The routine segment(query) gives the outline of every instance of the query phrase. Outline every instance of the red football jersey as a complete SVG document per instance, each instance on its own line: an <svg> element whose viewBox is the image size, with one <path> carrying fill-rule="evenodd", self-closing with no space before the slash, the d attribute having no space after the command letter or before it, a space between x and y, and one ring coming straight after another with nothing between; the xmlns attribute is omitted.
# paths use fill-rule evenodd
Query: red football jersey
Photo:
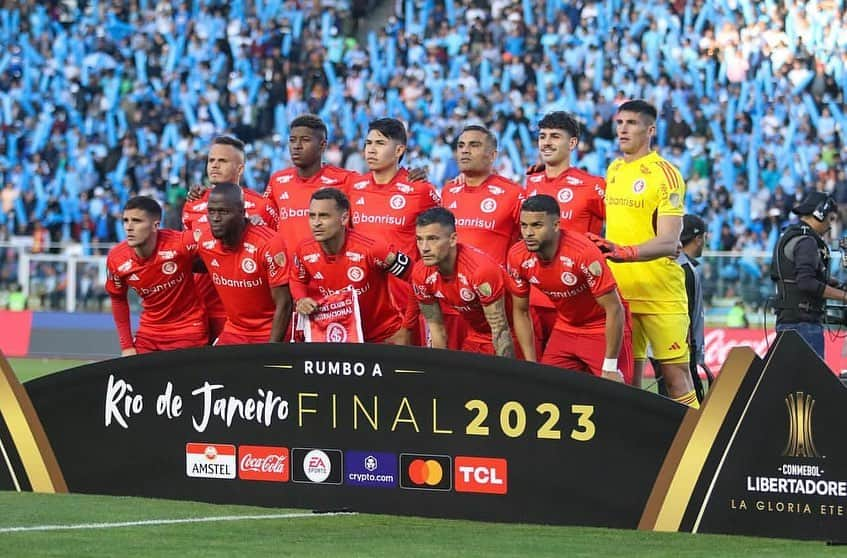
<svg viewBox="0 0 847 558"><path fill-rule="evenodd" d="M553 259L546 263L536 254L528 251L523 241L518 242L511 249L508 257L509 289L518 296L528 296L532 284L554 303L558 312L555 329L568 332L601 333L605 331L605 311L594 299L616 289L616 283L603 255L595 245L582 234L569 231L561 231L558 249Z"/></svg>
<svg viewBox="0 0 847 558"><path fill-rule="evenodd" d="M248 188L243 188L244 195L245 215L252 220L260 219L260 224L274 230L278 228L279 217L275 207L260 194ZM184 230L193 230L208 224L207 205L211 189L206 189L198 200L185 203L182 216Z"/></svg>
<svg viewBox="0 0 847 558"><path fill-rule="evenodd" d="M388 184L376 184L373 180L373 174L369 173L353 183L349 190L353 227L361 233L372 238L383 238L414 260L418 259L415 236L415 221L418 215L428 209L439 205L440 199L435 189L430 183L422 181L409 182L407 170L401 169Z"/></svg>
<svg viewBox="0 0 847 558"><path fill-rule="evenodd" d="M571 167L554 178L548 177L545 172L535 173L528 176L526 182L527 197L542 194L551 196L558 201L561 210L560 219L560 228L581 233L590 232L597 235L601 235L605 217L605 207L604 203L605 189L605 182L603 178L595 176L575 167Z"/></svg>
<svg viewBox="0 0 847 558"><path fill-rule="evenodd" d="M141 298L142 309L140 317L139 331L151 336L178 337L184 332L197 332L200 324L205 330L206 318L202 303L196 293L192 274L193 252L183 240L183 233L171 230L159 230L155 251L149 258L141 259L125 241L120 243L110 250L106 260L108 277L105 290L111 295L125 298L128 290L133 288Z"/></svg>
<svg viewBox="0 0 847 558"><path fill-rule="evenodd" d="M317 300L351 286L357 291L365 342L381 342L394 334L401 326L400 312L393 304L388 291L389 266L386 262L388 255L395 250L382 240L370 238L355 230L348 230L344 245L338 254L332 255L326 253L318 242L311 238L304 241L298 246L293 255L292 291L296 299L307 297Z"/></svg>
<svg viewBox="0 0 847 558"><path fill-rule="evenodd" d="M288 258L284 241L275 231L269 228L248 223L239 247L234 250L224 247L221 242L213 237L208 227L189 232L197 242L197 248L227 313L227 319L223 332L269 341L275 307L270 288L288 284Z"/></svg>
<svg viewBox="0 0 847 558"><path fill-rule="evenodd" d="M298 246L301 241L311 238L311 231L309 226L308 211L312 194L318 190L329 187L336 188L348 194L348 183L360 175L355 172L332 166L326 165L314 176L307 178L303 178L298 175L296 167L290 167L274 173L269 180L264 196L273 207L279 217L280 225L284 230L288 246Z"/></svg>
<svg viewBox="0 0 847 558"><path fill-rule="evenodd" d="M449 181L442 191L442 205L455 215L458 238L462 243L477 247L501 265L505 265L507 253L510 247L519 237L519 217L521 204L524 198L523 189L517 184L499 175L493 174L478 186L460 185Z"/></svg>
<svg viewBox="0 0 847 558"><path fill-rule="evenodd" d="M413 269L411 281L417 301L427 304L434 304L438 301L456 310L469 325L469 337L477 342L491 342L491 330L483 311L483 306L489 305L504 295L504 269L486 254L472 246L457 243L457 257L454 275L446 277L439 272L437 266L425 266L422 261L418 261Z"/></svg>

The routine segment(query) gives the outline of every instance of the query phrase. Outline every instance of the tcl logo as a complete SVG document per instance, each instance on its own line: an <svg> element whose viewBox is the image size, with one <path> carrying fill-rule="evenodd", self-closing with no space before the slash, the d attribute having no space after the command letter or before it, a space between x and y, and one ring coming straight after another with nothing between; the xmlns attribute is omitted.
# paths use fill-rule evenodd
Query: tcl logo
<svg viewBox="0 0 847 558"><path fill-rule="evenodd" d="M255 446L239 446L239 460L238 477L244 480L253 480L283 482L288 482L290 477L289 460L289 449L285 447Z"/></svg>
<svg viewBox="0 0 847 558"><path fill-rule="evenodd" d="M497 458L471 457L456 456L455 461L455 491L460 492L467 492L497 494L507 494L507 459Z"/></svg>

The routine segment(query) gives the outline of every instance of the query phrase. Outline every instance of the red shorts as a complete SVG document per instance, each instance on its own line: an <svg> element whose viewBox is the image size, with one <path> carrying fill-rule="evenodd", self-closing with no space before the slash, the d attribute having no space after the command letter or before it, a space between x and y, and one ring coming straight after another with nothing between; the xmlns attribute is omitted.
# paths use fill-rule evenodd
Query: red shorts
<svg viewBox="0 0 847 558"><path fill-rule="evenodd" d="M460 314L455 311L451 313L442 312L447 338L447 348L454 350L464 350L464 344L468 336L468 328L467 323Z"/></svg>
<svg viewBox="0 0 847 558"><path fill-rule="evenodd" d="M218 338L223 331L224 326L226 322L226 315L221 316L208 316L208 324L209 332L207 344L213 344L214 340Z"/></svg>
<svg viewBox="0 0 847 558"><path fill-rule="evenodd" d="M268 332L264 335L246 335L229 331L223 331L217 339L213 343L214 346L248 344L262 344L270 342L270 332Z"/></svg>
<svg viewBox="0 0 847 558"><path fill-rule="evenodd" d="M536 355L542 355L554 330L554 326L556 322L558 313L556 308L551 308L532 305L530 308L530 315L532 322L536 348Z"/></svg>
<svg viewBox="0 0 847 558"><path fill-rule="evenodd" d="M162 351L208 346L209 338L207 329L203 328L195 331L186 331L178 337L165 337L147 332L137 332L134 343L137 354Z"/></svg>
<svg viewBox="0 0 847 558"><path fill-rule="evenodd" d="M490 337L485 341L471 336L465 338L461 346L461 351L490 355L496 355L495 349L491 341Z"/></svg>
<svg viewBox="0 0 847 558"><path fill-rule="evenodd" d="M605 356L606 342L604 333L572 333L554 329L540 363L571 370L589 372L596 376L602 376L602 367ZM631 333L625 329L624 337L618 359L618 368L622 373L627 384L631 384L633 379L633 365L631 339Z"/></svg>

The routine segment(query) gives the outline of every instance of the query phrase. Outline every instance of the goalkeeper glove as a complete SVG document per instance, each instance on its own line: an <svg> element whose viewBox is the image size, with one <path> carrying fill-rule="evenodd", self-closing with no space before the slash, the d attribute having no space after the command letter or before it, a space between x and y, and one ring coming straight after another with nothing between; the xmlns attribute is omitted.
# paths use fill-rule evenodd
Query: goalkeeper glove
<svg viewBox="0 0 847 558"><path fill-rule="evenodd" d="M598 248L605 256L608 259L614 262L629 262L636 261L638 257L638 250L637 246L621 246L590 232L585 234Z"/></svg>

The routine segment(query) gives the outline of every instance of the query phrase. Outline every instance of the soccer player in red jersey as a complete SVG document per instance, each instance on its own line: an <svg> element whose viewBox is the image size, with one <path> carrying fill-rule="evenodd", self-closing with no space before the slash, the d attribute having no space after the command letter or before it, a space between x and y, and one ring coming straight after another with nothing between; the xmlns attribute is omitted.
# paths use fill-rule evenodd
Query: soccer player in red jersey
<svg viewBox="0 0 847 558"><path fill-rule="evenodd" d="M406 335L402 328L401 314L388 296L388 280L389 276L402 277L412 268L408 255L397 251L383 239L385 235L374 238L367 237L357 230L349 228L350 202L344 193L334 187L314 191L309 208L309 220L313 239L302 241L293 254L295 270L292 275L292 292L296 300L296 311L309 316L315 311L321 298L351 287L357 292L362 322L362 331L366 342L400 344L406 344Z"/></svg>
<svg viewBox="0 0 847 558"><path fill-rule="evenodd" d="M194 229L192 234L207 270L226 310L227 319L222 332L214 344L219 345L276 342L282 340L291 317L291 297L288 285L288 259L284 241L273 229L254 224L245 218L243 189L235 183L218 183L211 191L208 201L209 228Z"/></svg>
<svg viewBox="0 0 847 558"><path fill-rule="evenodd" d="M517 338L528 361L536 359L528 297L532 284L557 305L557 319L554 330L541 358L542 363L575 370L588 371L595 375L618 381L632 378L632 361L628 346L624 346L625 312L613 277L600 250L582 234L568 230L560 230L558 203L553 197L543 195L529 197L523 204L520 219L523 240L512 247L508 256L508 268L514 306L514 325Z"/></svg>
<svg viewBox="0 0 847 558"><path fill-rule="evenodd" d="M232 183L239 184L243 173L245 160L244 143L236 138L225 136L218 136L213 141L207 158L206 171L210 184L209 188L204 189L198 194L192 191L183 208L182 220L184 230L193 230L202 229L208 226L207 204L211 187L219 183ZM198 294L203 302L208 316L211 341L217 339L222 331L227 318L225 309L211 281L211 275L204 273L196 273L195 280ZM244 192L245 215L256 223L277 229L277 211L258 193L246 188Z"/></svg>
<svg viewBox="0 0 847 558"><path fill-rule="evenodd" d="M370 172L360 180L353 183L349 191L353 226L367 237L387 239L398 251L416 259L415 220L420 213L439 204L440 199L433 185L427 182L410 180L408 171L399 167L406 150L407 135L403 122L390 118L383 118L371 122L365 142L364 154ZM404 328L408 333L412 344L421 345L418 306L409 284L399 279L393 279L388 283L395 303L404 313Z"/></svg>
<svg viewBox="0 0 847 558"><path fill-rule="evenodd" d="M579 143L580 125L572 115L562 111L556 111L546 115L540 120L537 145L544 169L528 175L526 181L526 195L531 196L541 194L548 195L557 200L560 208L560 227L564 230L586 233L601 234L605 218L605 182L603 178L589 174L580 169L570 166L572 153ZM530 302L536 335L540 346L544 346L552 332L557 316L556 307L536 289L531 289Z"/></svg>
<svg viewBox="0 0 847 558"><path fill-rule="evenodd" d="M122 217L127 239L111 249L107 257L108 278L105 287L112 299L112 312L118 333L122 356L154 351L203 346L208 343L207 321L202 304L196 293L192 273L194 254L184 243L182 233L170 230L158 230L163 211L156 201L147 197L133 197L125 205ZM139 328L133 340L127 294L130 287L138 293L142 304Z"/></svg>
<svg viewBox="0 0 847 558"><path fill-rule="evenodd" d="M308 114L297 117L290 122L289 150L293 166L273 173L268 182L264 196L275 209L284 228L287 243L291 246L297 246L301 241L311 238L308 214L311 195L317 190L328 187L336 188L346 193L350 181L359 176L352 171L321 163L322 157L327 145L327 128L322 119L315 115Z"/></svg>
<svg viewBox="0 0 847 558"><path fill-rule="evenodd" d="M414 266L412 274L412 286L430 331L433 348L447 348L447 335L440 303L454 309L468 325L468 333L463 340L461 350L485 354L514 357L514 349L506 313L503 268L485 253L472 246L457 241L456 218L450 211L437 206L422 213L416 220L416 239L421 258Z"/></svg>
<svg viewBox="0 0 847 558"><path fill-rule="evenodd" d="M442 206L450 210L456 217L456 229L464 243L477 247L503 266L509 249L519 237L519 216L521 203L524 197L522 188L517 184L493 172L497 151L497 141L495 136L483 126L473 125L464 128L456 143L456 156L462 179L448 182L442 192Z"/></svg>

